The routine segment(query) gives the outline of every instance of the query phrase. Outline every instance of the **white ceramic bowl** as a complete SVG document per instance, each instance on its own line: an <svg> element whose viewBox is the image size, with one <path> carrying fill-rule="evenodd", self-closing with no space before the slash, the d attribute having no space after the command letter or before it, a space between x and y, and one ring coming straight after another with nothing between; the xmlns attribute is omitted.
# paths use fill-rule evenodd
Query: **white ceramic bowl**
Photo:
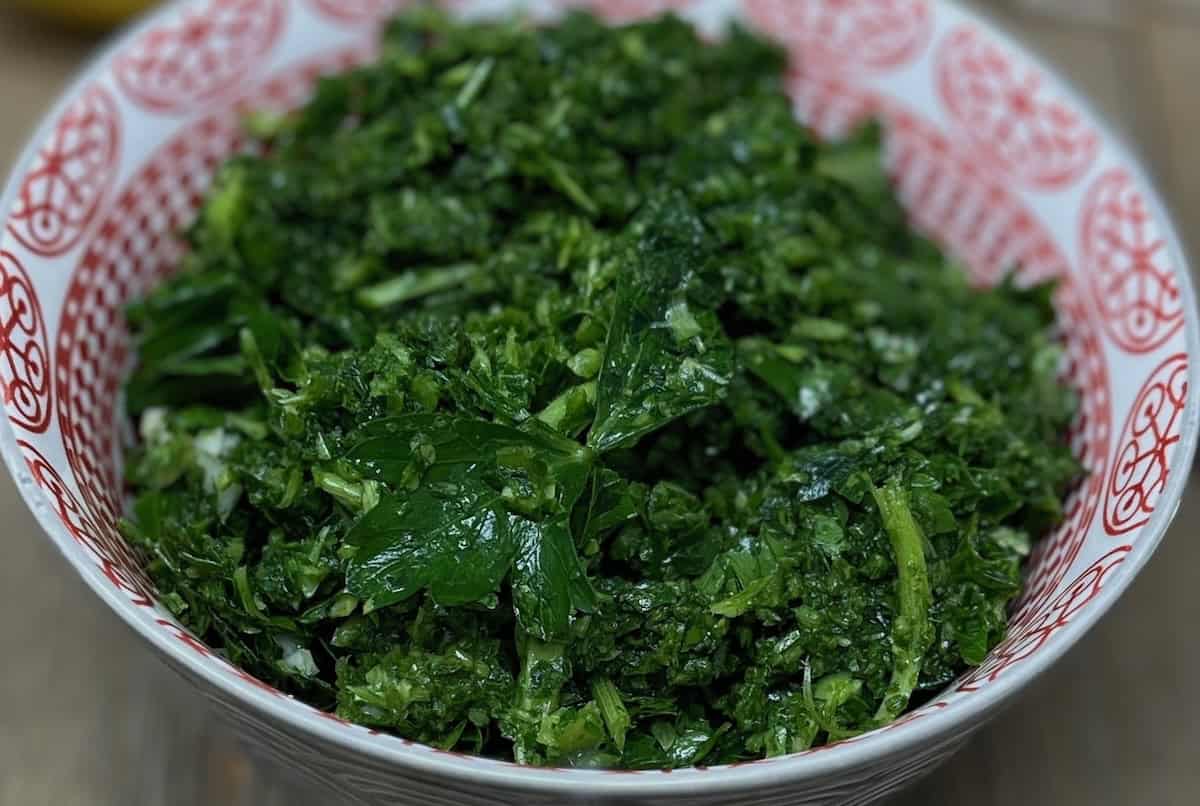
<svg viewBox="0 0 1200 806"><path fill-rule="evenodd" d="M1199 406L1190 389L1200 336L1190 275L1175 229L1137 161L1079 96L1009 36L960 7L936 0L534 0L523 4L538 17L584 4L617 21L673 8L712 33L733 13L786 42L796 55L789 82L801 117L831 137L872 113L887 119L889 165L913 219L959 256L978 282L989 283L1016 264L1027 278L1059 277L1057 304L1070 359L1064 373L1082 395L1082 413L1070 437L1092 476L1069 500L1067 521L1039 547L1009 636L984 662L924 707L884 730L807 753L724 768L635 773L536 769L447 753L348 724L298 703L230 666L179 626L163 608L112 524L122 506L119 384L131 358L120 307L173 268L182 250L174 234L191 219L218 163L240 147L239 110L300 104L318 74L369 58L378 19L401 3L390 0L200 0L166 6L123 33L82 72L38 130L0 197L0 381L8 427L0 427L0 448L25 499L67 560L99 596L237 725L250 746L360 802L413 804L613 802L712 804L867 803L928 771L1083 635L1115 601L1154 551L1179 503L1196 444ZM502 12L515 4L504 0L447 0L462 13Z"/></svg>

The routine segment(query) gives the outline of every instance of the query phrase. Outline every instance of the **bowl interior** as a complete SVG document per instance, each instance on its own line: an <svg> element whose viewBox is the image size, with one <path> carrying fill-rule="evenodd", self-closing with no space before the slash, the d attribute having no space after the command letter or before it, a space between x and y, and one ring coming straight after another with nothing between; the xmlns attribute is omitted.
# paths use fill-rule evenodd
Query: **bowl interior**
<svg viewBox="0 0 1200 806"><path fill-rule="evenodd" d="M944 244L980 284L994 283L1015 266L1022 280L1058 279L1056 305L1068 356L1063 375L1078 390L1083 406L1069 438L1091 475L1068 500L1066 521L1037 548L1009 636L986 660L927 705L886 729L819 752L821 758L854 757L964 726L1051 662L1107 608L1153 551L1175 509L1195 448L1197 404L1189 392L1196 328L1192 288L1177 237L1137 162L1069 88L1004 34L955 6L930 0L454 0L447 4L466 14L522 6L537 18L574 6L589 6L616 22L673 8L715 33L731 13L784 42L795 56L787 80L799 116L825 136L836 137L873 115L887 121L887 164L915 223ZM183 250L177 233L190 222L221 160L245 147L238 120L247 109L287 109L304 101L320 74L370 59L378 20L401 3L387 0L202 0L168 6L128 32L84 71L39 131L0 199L0 377L7 421L0 443L27 501L76 568L122 616L194 674L290 723L395 759L441 761L434 751L340 723L284 696L233 668L182 629L155 601L154 589L114 527L123 506L120 384L132 359L121 307L175 268ZM816 752L749 765L818 764ZM496 770L502 763L464 757L453 762ZM706 774L682 770L674 780Z"/></svg>

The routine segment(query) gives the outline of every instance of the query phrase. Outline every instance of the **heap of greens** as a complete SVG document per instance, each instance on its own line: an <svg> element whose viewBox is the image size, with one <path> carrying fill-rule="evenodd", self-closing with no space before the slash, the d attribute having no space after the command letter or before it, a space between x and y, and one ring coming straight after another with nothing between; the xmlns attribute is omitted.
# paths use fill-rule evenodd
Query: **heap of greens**
<svg viewBox="0 0 1200 806"><path fill-rule="evenodd" d="M878 131L826 146L797 124L781 85L786 60L778 48L738 28L711 46L673 16L614 30L583 14L542 29L515 22L462 24L421 7L389 25L379 63L325 80L303 111L248 121L264 147L225 165L194 228L181 272L128 311L141 357L125 393L141 437L127 468L137 498L124 534L142 550L166 605L201 638L256 676L344 718L448 749L538 764L662 768L721 763L798 751L884 725L982 659L1001 638L1030 544L1062 517L1061 498L1081 473L1062 438L1077 405L1061 383L1049 288L971 290L958 267L910 230L881 170Z"/></svg>

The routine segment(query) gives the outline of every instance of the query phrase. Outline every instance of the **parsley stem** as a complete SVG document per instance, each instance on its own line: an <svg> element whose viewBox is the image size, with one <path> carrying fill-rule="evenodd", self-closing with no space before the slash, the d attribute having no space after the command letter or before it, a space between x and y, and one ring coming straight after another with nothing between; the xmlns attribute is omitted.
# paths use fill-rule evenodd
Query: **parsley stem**
<svg viewBox="0 0 1200 806"><path fill-rule="evenodd" d="M462 263L449 266L411 270L374 285L363 288L357 294L358 301L367 308L380 309L416 299L457 286L461 285L480 271L480 267L473 263Z"/></svg>
<svg viewBox="0 0 1200 806"><path fill-rule="evenodd" d="M873 489L873 495L893 549L898 571L899 612L892 625L893 663L892 679L876 714L876 720L881 723L890 722L903 712L917 684L924 655L932 640L932 626L928 620L932 596L925 556L925 539L913 516L905 493L896 479L892 479L885 486Z"/></svg>

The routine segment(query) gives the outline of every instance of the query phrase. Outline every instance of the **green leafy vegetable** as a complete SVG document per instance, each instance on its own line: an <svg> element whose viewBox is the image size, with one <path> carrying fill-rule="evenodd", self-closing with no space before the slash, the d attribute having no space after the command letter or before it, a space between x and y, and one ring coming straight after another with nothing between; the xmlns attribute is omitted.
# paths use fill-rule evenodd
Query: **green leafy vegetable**
<svg viewBox="0 0 1200 806"><path fill-rule="evenodd" d="M573 610L591 611L595 606L595 596L578 556L567 524L561 521L552 521L527 530L523 534L511 580L513 607L518 623L530 634L543 640L566 639Z"/></svg>
<svg viewBox="0 0 1200 806"><path fill-rule="evenodd" d="M877 126L836 145L821 144L793 120L782 50L736 27L710 45L674 16L612 29L581 13L541 29L520 21L458 23L420 5L388 25L379 63L323 80L305 109L249 120L263 147L226 164L192 230L180 271L127 311L140 359L125 392L140 439L126 466L136 497L123 532L144 554L164 604L199 636L252 674L339 716L440 747L534 764L644 769L723 763L795 752L878 727L931 696L1002 641L1026 555L1061 518L1063 497L1082 474L1064 439L1077 404L1059 381L1050 287L971 289L959 267L910 230L882 169Z"/></svg>
<svg viewBox="0 0 1200 806"><path fill-rule="evenodd" d="M735 372L733 350L714 311L697 308L688 285L700 283L696 275L702 267L705 242L709 240L701 220L682 197L674 196L650 204L651 213L633 225L644 233L635 249L635 255L619 279L598 382L596 412L588 443L601 452L626 447L684 414L720 402Z"/></svg>
<svg viewBox="0 0 1200 806"><path fill-rule="evenodd" d="M530 539L526 533L537 527L504 510L501 494L466 476L435 488L423 488L386 497L350 529L345 538L347 545L356 549L346 573L347 591L377 607L392 605L428 588L434 601L444 605L467 604L494 592L508 571L520 544Z"/></svg>

